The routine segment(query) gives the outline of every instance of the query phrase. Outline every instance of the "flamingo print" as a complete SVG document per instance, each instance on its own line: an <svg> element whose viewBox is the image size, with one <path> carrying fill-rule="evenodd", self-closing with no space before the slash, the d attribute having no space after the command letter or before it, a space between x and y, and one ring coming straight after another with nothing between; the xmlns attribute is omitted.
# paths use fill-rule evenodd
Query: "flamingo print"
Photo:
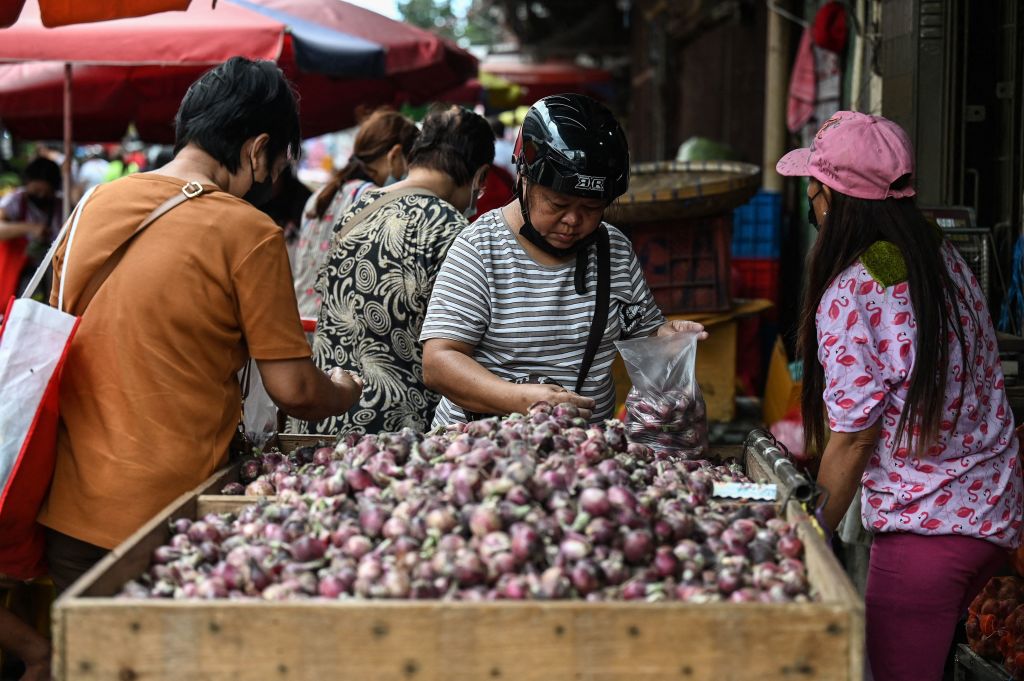
<svg viewBox="0 0 1024 681"><path fill-rule="evenodd" d="M857 310L853 309L848 313L846 323L846 330L848 331L852 329L857 323L859 319L859 315Z"/></svg>
<svg viewBox="0 0 1024 681"><path fill-rule="evenodd" d="M975 480L968 488L967 492L971 503L978 503L980 499L977 492L982 489L984 483L980 480Z"/></svg>
<svg viewBox="0 0 1024 681"><path fill-rule="evenodd" d="M846 397L846 392L843 390L837 390L835 393L835 401L836 405L845 410L851 409L855 404L855 402L852 398Z"/></svg>
<svg viewBox="0 0 1024 681"><path fill-rule="evenodd" d="M902 359L907 359L912 348L912 343L910 340L908 335L904 332L899 332L897 335L897 340L900 344L899 354Z"/></svg>
<svg viewBox="0 0 1024 681"><path fill-rule="evenodd" d="M842 309L849 306L849 299L845 297L841 299L837 298L832 301L829 308L828 315L832 320L838 320Z"/></svg>
<svg viewBox="0 0 1024 681"><path fill-rule="evenodd" d="M976 513L975 509L965 506L961 506L956 513L957 517L966 520L969 525L973 526L977 524L977 521L975 517Z"/></svg>
<svg viewBox="0 0 1024 681"><path fill-rule="evenodd" d="M895 286L893 293L893 298L902 305L906 305L909 304L908 291L908 285L905 281Z"/></svg>
<svg viewBox="0 0 1024 681"><path fill-rule="evenodd" d="M921 526L925 529L931 531L939 529L943 524L941 520L937 518L930 518L928 512L924 511L919 514L918 517L921 521Z"/></svg>
<svg viewBox="0 0 1024 681"><path fill-rule="evenodd" d="M901 524L910 524L912 515L918 512L920 507L919 503L914 502L899 513Z"/></svg>

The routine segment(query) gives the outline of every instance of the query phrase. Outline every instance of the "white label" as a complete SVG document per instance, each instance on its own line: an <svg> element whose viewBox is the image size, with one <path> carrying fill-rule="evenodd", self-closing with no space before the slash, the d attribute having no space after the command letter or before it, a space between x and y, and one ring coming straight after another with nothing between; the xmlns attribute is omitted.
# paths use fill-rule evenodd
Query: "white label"
<svg viewBox="0 0 1024 681"><path fill-rule="evenodd" d="M576 188L590 191L603 192L605 187L605 178L594 176L578 175L578 181Z"/></svg>
<svg viewBox="0 0 1024 681"><path fill-rule="evenodd" d="M713 496L717 497L737 499L747 499L769 501L774 501L777 497L777 485L771 484L728 482L729 483L715 482L713 489Z"/></svg>

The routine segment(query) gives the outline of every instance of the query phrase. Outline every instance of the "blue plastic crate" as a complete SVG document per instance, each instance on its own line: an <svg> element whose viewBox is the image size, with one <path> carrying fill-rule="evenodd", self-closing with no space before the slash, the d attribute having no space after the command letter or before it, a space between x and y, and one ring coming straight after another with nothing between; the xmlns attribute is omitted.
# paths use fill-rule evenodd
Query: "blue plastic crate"
<svg viewBox="0 0 1024 681"><path fill-rule="evenodd" d="M776 192L760 190L750 202L735 209L733 215L733 230L731 250L733 256L741 258L779 258L781 247L781 195Z"/></svg>

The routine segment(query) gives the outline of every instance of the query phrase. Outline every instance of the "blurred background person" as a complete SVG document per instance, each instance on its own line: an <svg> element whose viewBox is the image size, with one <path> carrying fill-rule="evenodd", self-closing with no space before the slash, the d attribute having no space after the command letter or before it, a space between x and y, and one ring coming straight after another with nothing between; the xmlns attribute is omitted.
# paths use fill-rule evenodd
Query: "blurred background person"
<svg viewBox="0 0 1024 681"><path fill-rule="evenodd" d="M312 193L295 175L292 166L288 165L282 171L274 183L271 198L261 208L284 232L286 245L290 250L297 241L305 206Z"/></svg>
<svg viewBox="0 0 1024 681"><path fill-rule="evenodd" d="M56 162L39 156L27 165L23 174L23 185L0 199L0 307L5 309L9 298L13 295L18 295L38 266L62 224L60 203L61 171ZM48 290L45 284L39 290Z"/></svg>
<svg viewBox="0 0 1024 681"><path fill-rule="evenodd" d="M408 171L408 156L419 134L416 124L405 116L394 111L379 110L365 119L354 141L353 152L347 164L320 190L309 198L304 210L298 237L290 250L292 269L300 315L305 318L317 318L320 306L320 295L313 289L319 269L329 251L337 222L350 206L358 200L367 188L383 187L405 178Z"/></svg>

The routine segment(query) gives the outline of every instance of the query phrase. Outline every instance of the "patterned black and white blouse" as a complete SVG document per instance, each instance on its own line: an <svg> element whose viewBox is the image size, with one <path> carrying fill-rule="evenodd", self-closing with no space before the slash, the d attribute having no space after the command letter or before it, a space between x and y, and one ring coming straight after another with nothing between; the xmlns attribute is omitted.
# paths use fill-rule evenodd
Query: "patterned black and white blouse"
<svg viewBox="0 0 1024 681"><path fill-rule="evenodd" d="M323 298L313 345L313 360L325 371L337 366L359 373L366 382L359 402L347 414L317 422L293 422L293 427L299 432L330 435L395 431L407 426L423 432L429 428L441 396L423 386L422 347L419 337L433 285L450 245L469 222L452 205L428 193L406 195L378 209L340 241L335 240L317 278L316 291ZM378 190L367 190L340 219L335 231L340 231L361 209L383 193Z"/></svg>

